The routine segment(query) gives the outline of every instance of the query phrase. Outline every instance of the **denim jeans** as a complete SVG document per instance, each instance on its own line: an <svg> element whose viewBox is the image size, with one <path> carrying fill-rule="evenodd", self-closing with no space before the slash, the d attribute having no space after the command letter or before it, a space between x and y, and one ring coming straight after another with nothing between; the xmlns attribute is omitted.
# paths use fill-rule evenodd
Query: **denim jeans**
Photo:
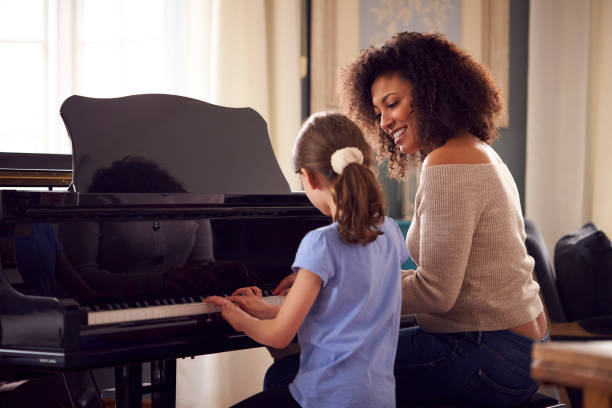
<svg viewBox="0 0 612 408"><path fill-rule="evenodd" d="M264 379L263 391L279 387L288 386L294 379L299 369L300 357L300 353L295 353L284 357L275 359L272 365L267 370Z"/></svg>
<svg viewBox="0 0 612 408"><path fill-rule="evenodd" d="M531 351L535 341L508 330L443 334L426 332L416 326L400 330L400 334L395 366L396 382L396 395L398 403L445 403L449 402L471 406L516 406L530 398L538 388L537 383L530 377ZM547 342L548 334L540 342Z"/></svg>

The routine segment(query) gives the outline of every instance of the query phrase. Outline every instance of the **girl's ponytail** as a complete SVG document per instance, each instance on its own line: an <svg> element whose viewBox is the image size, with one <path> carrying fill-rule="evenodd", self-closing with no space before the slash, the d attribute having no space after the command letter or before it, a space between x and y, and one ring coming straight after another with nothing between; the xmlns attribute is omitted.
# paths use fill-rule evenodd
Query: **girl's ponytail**
<svg viewBox="0 0 612 408"><path fill-rule="evenodd" d="M340 238L346 242L365 245L375 240L381 232L379 228L384 220L385 201L383 191L374 174L374 161L372 151L358 126L344 115L338 113L322 112L313 115L305 122L296 141L293 159L294 170L298 172L303 169L320 173L331 183L336 209L333 220L338 222Z"/></svg>
<svg viewBox="0 0 612 408"><path fill-rule="evenodd" d="M336 220L339 226L339 236L348 243L358 243L365 245L374 241L380 233L379 227L384 220L384 196L381 187L372 171L364 166L355 163L347 166L334 183L334 200L337 207Z"/></svg>

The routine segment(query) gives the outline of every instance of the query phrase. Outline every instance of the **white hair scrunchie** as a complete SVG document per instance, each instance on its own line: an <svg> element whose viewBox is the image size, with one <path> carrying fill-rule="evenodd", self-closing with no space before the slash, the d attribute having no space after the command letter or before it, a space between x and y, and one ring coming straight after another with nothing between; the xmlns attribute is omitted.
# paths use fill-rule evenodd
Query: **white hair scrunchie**
<svg viewBox="0 0 612 408"><path fill-rule="evenodd" d="M353 147L346 147L337 150L332 154L331 159L331 166L335 173L341 175L345 167L350 164L353 163L363 164L363 154L359 148Z"/></svg>

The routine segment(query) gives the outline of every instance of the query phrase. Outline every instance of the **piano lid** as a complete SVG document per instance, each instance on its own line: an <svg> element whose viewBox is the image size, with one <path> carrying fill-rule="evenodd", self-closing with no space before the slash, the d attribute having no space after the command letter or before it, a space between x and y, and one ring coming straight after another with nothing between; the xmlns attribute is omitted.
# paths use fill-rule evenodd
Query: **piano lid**
<svg viewBox="0 0 612 408"><path fill-rule="evenodd" d="M261 116L251 108L228 108L181 96L160 94L143 94L117 98L101 99L74 95L65 100L59 110L72 143L73 157L73 182L77 190L83 192L88 191L96 171L121 161L128 157L135 157L157 165L189 193L230 194L282 194L291 192L289 186L281 171L271 146L265 122Z"/></svg>

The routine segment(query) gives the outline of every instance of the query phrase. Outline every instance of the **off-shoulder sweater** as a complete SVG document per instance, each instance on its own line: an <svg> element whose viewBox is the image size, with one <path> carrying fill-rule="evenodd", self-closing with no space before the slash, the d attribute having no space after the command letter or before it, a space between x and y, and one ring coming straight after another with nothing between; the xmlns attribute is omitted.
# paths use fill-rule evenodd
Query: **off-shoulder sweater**
<svg viewBox="0 0 612 408"><path fill-rule="evenodd" d="M403 313L414 313L421 328L430 332L486 331L507 329L532 321L542 312L543 306L538 295L539 287L532 277L534 261L527 253L525 245L525 232L518 191L510 172L504 163L500 161L486 164L451 164L431 166L423 169L415 201L415 213L407 235L407 244L412 258L417 266L416 270L404 271L402 279Z"/></svg>

